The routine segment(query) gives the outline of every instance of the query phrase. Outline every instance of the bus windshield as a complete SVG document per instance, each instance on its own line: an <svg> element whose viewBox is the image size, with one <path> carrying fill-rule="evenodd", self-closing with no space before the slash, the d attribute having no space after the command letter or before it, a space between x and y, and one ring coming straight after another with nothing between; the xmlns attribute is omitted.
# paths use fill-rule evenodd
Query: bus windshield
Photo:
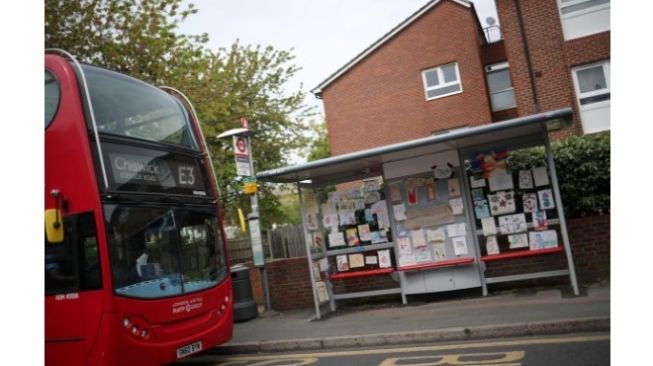
<svg viewBox="0 0 653 366"><path fill-rule="evenodd" d="M198 144L190 126L188 114L178 100L161 90L131 77L90 65L83 65L99 133L109 134L183 146L198 151Z"/></svg>
<svg viewBox="0 0 653 366"><path fill-rule="evenodd" d="M104 208L108 234L113 283L116 294L129 297L153 299L179 295L203 290L215 286L227 276L227 269L224 246L222 242L217 216L214 210L207 208L176 208L131 206L112 204L106 204Z"/></svg>

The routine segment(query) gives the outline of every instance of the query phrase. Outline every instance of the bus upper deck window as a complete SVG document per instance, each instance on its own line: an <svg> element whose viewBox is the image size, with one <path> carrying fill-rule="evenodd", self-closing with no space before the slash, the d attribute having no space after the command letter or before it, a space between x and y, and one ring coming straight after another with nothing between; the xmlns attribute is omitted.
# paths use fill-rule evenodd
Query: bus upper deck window
<svg viewBox="0 0 653 366"><path fill-rule="evenodd" d="M51 72L45 70L45 109L44 107L45 115L45 129L49 126L53 120L58 108L60 97L59 83Z"/></svg>

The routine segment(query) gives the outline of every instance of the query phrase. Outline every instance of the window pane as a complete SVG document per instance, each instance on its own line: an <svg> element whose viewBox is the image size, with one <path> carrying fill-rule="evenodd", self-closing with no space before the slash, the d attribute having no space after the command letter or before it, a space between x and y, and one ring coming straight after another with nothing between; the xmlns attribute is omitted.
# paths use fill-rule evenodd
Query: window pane
<svg viewBox="0 0 653 366"><path fill-rule="evenodd" d="M498 71L489 73L487 76L490 93L507 89L512 87L511 81L510 74L508 69Z"/></svg>
<svg viewBox="0 0 653 366"><path fill-rule="evenodd" d="M457 80L456 69L456 65L455 63L453 64L445 65L441 67L443 74L444 78L444 82L453 82Z"/></svg>
<svg viewBox="0 0 653 366"><path fill-rule="evenodd" d="M594 67L582 70L577 72L579 87L581 93L584 93L607 88L607 85L602 65L599 65Z"/></svg>
<svg viewBox="0 0 653 366"><path fill-rule="evenodd" d="M599 102L603 101L610 100L610 93L606 93L604 94L596 95L594 96L580 99L580 103L581 105L585 105Z"/></svg>
<svg viewBox="0 0 653 366"><path fill-rule="evenodd" d="M121 74L88 65L84 67L99 132L180 145L193 149L198 149L197 144L191 128L189 118L186 111L175 98L163 91L148 84Z"/></svg>
<svg viewBox="0 0 653 366"><path fill-rule="evenodd" d="M437 71L435 70L430 70L432 71L428 71L424 72L424 73L426 80L427 87L433 87L439 84L439 80L438 78Z"/></svg>
<svg viewBox="0 0 653 366"><path fill-rule="evenodd" d="M445 87L427 91L427 95L429 99L432 98L443 95L459 91L461 90L460 85L461 84L455 84L457 85L453 85Z"/></svg>
<svg viewBox="0 0 653 366"><path fill-rule="evenodd" d="M64 233L64 241L56 244L45 241L45 293L49 294L69 292L76 290L75 262L73 246L74 230L73 220L69 217L63 217Z"/></svg>
<svg viewBox="0 0 653 366"><path fill-rule="evenodd" d="M89 213L79 214L77 222L77 245L81 247L80 253L83 255L81 265L81 290L92 290L102 288L100 265L95 220L93 213Z"/></svg>
<svg viewBox="0 0 653 366"><path fill-rule="evenodd" d="M516 105L514 93L514 89L512 89L501 92L495 93L491 95L491 99L492 107L493 111L497 111L515 107Z"/></svg>
<svg viewBox="0 0 653 366"><path fill-rule="evenodd" d="M45 73L45 109L45 128L52 122L58 107L60 96L58 82L50 72L46 70Z"/></svg>
<svg viewBox="0 0 653 366"><path fill-rule="evenodd" d="M611 2L609 1L611 0L589 0L584 2L573 5L565 6L561 8L561 12L562 14L566 14L586 9L600 5ZM562 1L565 2L565 0Z"/></svg>

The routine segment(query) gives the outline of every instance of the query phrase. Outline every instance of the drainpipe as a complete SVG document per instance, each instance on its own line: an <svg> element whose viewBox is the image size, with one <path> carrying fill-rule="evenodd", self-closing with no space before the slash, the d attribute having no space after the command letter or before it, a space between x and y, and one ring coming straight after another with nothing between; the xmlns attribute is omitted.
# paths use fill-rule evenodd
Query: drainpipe
<svg viewBox="0 0 653 366"><path fill-rule="evenodd" d="M519 0L515 0L516 9L517 13L517 18L519 25L525 55L527 64L530 85L533 98L533 103L534 113L539 113L540 111L538 98L534 80L534 75L526 34L520 5Z"/></svg>

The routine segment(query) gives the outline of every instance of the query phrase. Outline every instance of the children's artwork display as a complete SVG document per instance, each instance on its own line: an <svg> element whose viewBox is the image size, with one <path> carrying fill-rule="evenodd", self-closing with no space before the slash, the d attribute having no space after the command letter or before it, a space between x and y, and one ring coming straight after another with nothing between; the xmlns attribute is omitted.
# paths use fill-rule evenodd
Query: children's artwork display
<svg viewBox="0 0 653 366"><path fill-rule="evenodd" d="M452 179L448 179L447 184L448 182L448 191L449 197L457 197L461 195L459 180L456 178L450 178Z"/></svg>
<svg viewBox="0 0 653 366"><path fill-rule="evenodd" d="M425 238L424 232L421 228L416 230L412 230L411 232L411 236L413 247L414 248L418 248L425 247L427 244Z"/></svg>
<svg viewBox="0 0 653 366"><path fill-rule="evenodd" d="M372 241L372 239L369 224L362 224L364 225L359 225L357 226L359 238L361 241L370 242Z"/></svg>
<svg viewBox="0 0 653 366"><path fill-rule="evenodd" d="M483 233L484 236L492 236L497 234L497 229L494 217L488 217L481 220ZM495 239L496 241L496 236Z"/></svg>
<svg viewBox="0 0 653 366"><path fill-rule="evenodd" d="M349 268L351 269L365 267L364 256L362 253L355 253L353 254L349 254L348 256Z"/></svg>
<svg viewBox="0 0 653 366"><path fill-rule="evenodd" d="M339 255L336 257L337 269L339 272L348 271L349 269L348 257L345 253L344 255Z"/></svg>
<svg viewBox="0 0 653 366"><path fill-rule="evenodd" d="M543 249L554 248L558 246L557 232L554 230L547 230L545 231L533 232L529 232L529 244L531 250L536 250Z"/></svg>
<svg viewBox="0 0 653 366"><path fill-rule="evenodd" d="M482 200L478 201L474 201L473 206L474 204L474 212L477 219L481 219L486 218L491 216L490 213L489 205L487 200Z"/></svg>
<svg viewBox="0 0 653 366"><path fill-rule="evenodd" d="M320 302L321 303L325 302L329 300L329 297L326 285L327 284L323 281L319 281L315 282L315 287L319 303Z"/></svg>
<svg viewBox="0 0 653 366"><path fill-rule="evenodd" d="M546 190L542 190L538 191L538 194L540 206L541 210L551 209L555 208L555 205L553 197L552 190L550 189L544 189Z"/></svg>
<svg viewBox="0 0 653 366"><path fill-rule="evenodd" d="M516 209L513 191L502 191L495 194L488 195L489 205L490 203L490 209L492 216L502 215L511 213L515 212Z"/></svg>
<svg viewBox="0 0 653 366"><path fill-rule="evenodd" d="M355 228L348 228L350 229L346 229L346 237L347 245L351 247L352 246L357 246L360 244L360 240L357 233L357 229Z"/></svg>
<svg viewBox="0 0 653 366"><path fill-rule="evenodd" d="M482 189L472 189L472 199L473 201L477 201L485 199L484 192L484 190Z"/></svg>
<svg viewBox="0 0 653 366"><path fill-rule="evenodd" d="M432 181L427 181L424 186L426 190L426 193L428 201L433 201L438 200L438 197L437 188L434 182Z"/></svg>
<svg viewBox="0 0 653 366"><path fill-rule="evenodd" d="M399 202L402 200L401 189L401 183L397 182L398 183L393 183L389 185L390 196L390 200L393 202Z"/></svg>
<svg viewBox="0 0 653 366"><path fill-rule="evenodd" d="M528 235L525 233L520 234L508 235L508 241L510 245L510 249L521 248L528 247L529 245Z"/></svg>
<svg viewBox="0 0 653 366"><path fill-rule="evenodd" d="M519 184L518 185L520 189L532 189L533 187L533 177L531 173L531 170L520 170L518 174L519 174L518 180Z"/></svg>
<svg viewBox="0 0 653 366"><path fill-rule="evenodd" d="M397 240L397 245L399 250L399 254L400 256L411 255L412 253L412 248L409 237L398 237Z"/></svg>
<svg viewBox="0 0 653 366"><path fill-rule="evenodd" d="M500 254L500 251L498 243L497 238L496 236L488 236L486 239L486 249L487 255L495 255Z"/></svg>
<svg viewBox="0 0 653 366"><path fill-rule="evenodd" d="M347 245L342 232L338 231L334 231L336 232L333 232L328 235L329 245L332 248L339 247L343 247Z"/></svg>
<svg viewBox="0 0 653 366"><path fill-rule="evenodd" d="M383 269L384 268L388 268L392 267L391 258L389 249L384 249L386 250L380 250L377 252L379 265L379 268Z"/></svg>
<svg viewBox="0 0 653 366"><path fill-rule="evenodd" d="M467 255L468 253L466 239L463 235L462 237L456 237L452 238L452 241L455 255L458 256Z"/></svg>
<svg viewBox="0 0 653 366"><path fill-rule="evenodd" d="M426 228L427 241L432 243L437 242L443 242L446 240L446 236L445 231L439 228L435 229L429 228L427 230Z"/></svg>
<svg viewBox="0 0 653 366"><path fill-rule="evenodd" d="M439 261L446 260L447 258L445 243L441 242L439 243L432 244L433 251L434 255L434 260Z"/></svg>
<svg viewBox="0 0 653 366"><path fill-rule="evenodd" d="M366 255L365 258L365 264L368 265L378 265L378 256L376 255Z"/></svg>
<svg viewBox="0 0 653 366"><path fill-rule="evenodd" d="M465 236L466 234L466 228L465 223L460 223L458 224L453 224L447 225L447 232L448 236L452 237L457 236Z"/></svg>
<svg viewBox="0 0 653 366"><path fill-rule="evenodd" d="M532 213L532 219L533 229L537 231L546 230L548 227L548 222L546 214L546 211L536 211Z"/></svg>
<svg viewBox="0 0 653 366"><path fill-rule="evenodd" d="M534 193L526 193L522 195L523 205L523 210L525 213L529 213L534 212L538 210L537 197L538 196Z"/></svg>
<svg viewBox="0 0 653 366"><path fill-rule="evenodd" d="M545 186L549 185L549 180L546 167L538 167L532 169L535 185L537 187Z"/></svg>
<svg viewBox="0 0 653 366"><path fill-rule="evenodd" d="M481 188L486 187L486 183L485 178L481 177L483 176L478 177L474 176L470 176L470 184L471 188Z"/></svg>
<svg viewBox="0 0 653 366"><path fill-rule="evenodd" d="M454 215L462 215L464 211L464 209L462 197L456 197L458 198L450 199L449 201L449 205L452 211L453 216Z"/></svg>
<svg viewBox="0 0 653 366"><path fill-rule="evenodd" d="M406 210L405 206L402 202L398 204L394 204L393 207L393 212L395 220L399 221L403 221L406 220L406 213L405 215Z"/></svg>
<svg viewBox="0 0 653 366"><path fill-rule="evenodd" d="M502 216L498 218L500 233L505 235L506 234L511 234L523 232L527 231L527 225L526 218L524 213Z"/></svg>
<svg viewBox="0 0 653 366"><path fill-rule="evenodd" d="M514 187L512 175L505 170L507 169L496 169L491 172L488 180L489 182L490 191L492 192L508 190L512 190Z"/></svg>

